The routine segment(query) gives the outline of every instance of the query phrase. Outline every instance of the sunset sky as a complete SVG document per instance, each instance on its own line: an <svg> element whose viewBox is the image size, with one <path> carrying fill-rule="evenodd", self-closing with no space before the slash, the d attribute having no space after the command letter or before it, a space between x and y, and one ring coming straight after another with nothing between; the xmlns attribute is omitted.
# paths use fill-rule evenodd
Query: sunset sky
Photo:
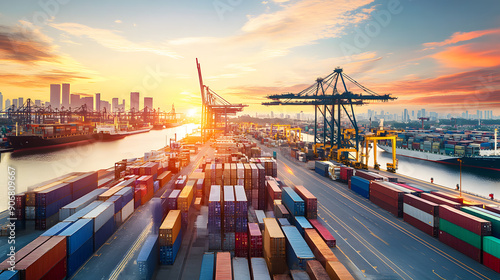
<svg viewBox="0 0 500 280"><path fill-rule="evenodd" d="M400 114L403 107L417 110L423 107L430 111L458 112L492 109L495 115L500 115L500 4L499 0L483 1L443 0L439 1L401 0L374 1L370 0L268 0L264 1L234 0L130 1L62 0L32 1L0 1L0 90L6 100L19 97L49 100L49 84L54 83L71 83L71 93L100 94L102 99L110 101L112 97L118 97L130 105L130 91L141 92L141 108L144 96L154 97L154 105L168 110L173 102L180 111L196 108L201 112L201 101L195 59L200 59L205 84L231 102L250 104L244 112L298 112L296 107L265 107L260 105L266 95L287 92L298 92L313 83L318 78L330 74L337 65L363 85L381 94L390 93L399 100L381 105L362 106L359 113L371 108ZM355 93L360 93L359 88L349 87Z"/></svg>

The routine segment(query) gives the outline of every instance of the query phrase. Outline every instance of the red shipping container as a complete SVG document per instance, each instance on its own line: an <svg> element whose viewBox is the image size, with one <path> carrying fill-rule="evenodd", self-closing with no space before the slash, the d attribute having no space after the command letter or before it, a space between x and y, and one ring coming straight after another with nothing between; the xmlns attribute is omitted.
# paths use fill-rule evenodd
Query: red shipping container
<svg viewBox="0 0 500 280"><path fill-rule="evenodd" d="M391 213L395 216L398 217L402 217L403 212L402 210L400 211L398 207L387 203L382 199L378 198L375 196L370 196L370 201L371 201L378 206L383 209Z"/></svg>
<svg viewBox="0 0 500 280"><path fill-rule="evenodd" d="M321 263L316 260L311 260L306 262L306 271L308 274L311 280L330 280L330 278L325 269L321 264Z"/></svg>
<svg viewBox="0 0 500 280"><path fill-rule="evenodd" d="M372 180L379 181L388 181L387 177L383 176L373 172L364 171L356 170L355 175L356 176L366 179L370 181L374 181Z"/></svg>
<svg viewBox="0 0 500 280"><path fill-rule="evenodd" d="M248 233L237 233L239 232L235 233L235 256L238 257L248 257L248 251L249 253L248 246Z"/></svg>
<svg viewBox="0 0 500 280"><path fill-rule="evenodd" d="M143 176L142 176L137 179L138 182L137 185L146 185L149 189L149 187L153 188L154 184L154 181L153 176L147 175Z"/></svg>
<svg viewBox="0 0 500 280"><path fill-rule="evenodd" d="M421 198L422 198L431 202L435 203L439 205L447 205L453 207L460 210L461 204L457 203L458 202L451 201L435 195L427 193L421 193Z"/></svg>
<svg viewBox="0 0 500 280"><path fill-rule="evenodd" d="M67 273L67 258L65 257L49 271L46 275L41 278L41 280L61 280L65 278Z"/></svg>
<svg viewBox="0 0 500 280"><path fill-rule="evenodd" d="M408 223L418 229L434 237L438 237L438 231L439 231L438 227L433 227L428 224L421 221L405 213L403 213L403 217L404 221Z"/></svg>
<svg viewBox="0 0 500 280"><path fill-rule="evenodd" d="M341 166L340 169L340 177L341 181L346 182L348 182L353 175L354 173L354 169L351 167Z"/></svg>
<svg viewBox="0 0 500 280"><path fill-rule="evenodd" d="M500 273L500 259L499 259L492 255L483 251L483 264L487 267L499 273Z"/></svg>
<svg viewBox="0 0 500 280"><path fill-rule="evenodd" d="M299 185L298 184L295 188L296 193L304 200L305 204L305 208L306 215L305 215L307 219L316 219L317 217L317 198L311 193L303 186Z"/></svg>
<svg viewBox="0 0 500 280"><path fill-rule="evenodd" d="M498 213L500 214L500 206L498 205L490 204L492 205L485 205L484 207L485 209L493 212Z"/></svg>
<svg viewBox="0 0 500 280"><path fill-rule="evenodd" d="M231 256L229 252L217 252L216 258L215 279L216 280L232 280L232 269Z"/></svg>
<svg viewBox="0 0 500 280"><path fill-rule="evenodd" d="M456 195L455 195L448 193L436 191L431 191L431 194L441 197L448 200L453 201L457 203L463 204L463 198Z"/></svg>
<svg viewBox="0 0 500 280"><path fill-rule="evenodd" d="M33 251L19 262L16 265L16 270L20 271L22 278L27 280L34 279L40 279L66 256L66 236L53 236L46 242Z"/></svg>
<svg viewBox="0 0 500 280"><path fill-rule="evenodd" d="M262 257L263 243L262 234L258 224L256 223L248 223L248 231L249 243L248 241L249 249L249 257Z"/></svg>
<svg viewBox="0 0 500 280"><path fill-rule="evenodd" d="M439 205L411 194L405 194L404 197L403 202L416 208L423 211L424 212L434 216L438 216L438 211Z"/></svg>
<svg viewBox="0 0 500 280"><path fill-rule="evenodd" d="M470 231L480 236L491 235L491 222L461 211L445 205L439 205L439 217Z"/></svg>
<svg viewBox="0 0 500 280"><path fill-rule="evenodd" d="M373 190L374 191L379 192L393 199L398 200L402 202L403 198L404 192L400 190L394 188L375 181L371 181L370 184L370 197Z"/></svg>
<svg viewBox="0 0 500 280"><path fill-rule="evenodd" d="M378 199L389 205L396 207L402 206L403 205L402 201L392 198L380 192L373 190L372 189L370 196L370 200L372 200L372 196L374 199Z"/></svg>
<svg viewBox="0 0 500 280"><path fill-rule="evenodd" d="M49 240L51 236L39 236L31 242L23 247L18 251L16 252L15 257L15 262L17 263L19 262L25 257L29 254L48 240ZM3 261L0 265L0 270L7 270L12 265L8 263L9 259L8 257L7 259Z"/></svg>
<svg viewBox="0 0 500 280"><path fill-rule="evenodd" d="M147 188L145 193L141 198L141 205L144 205L146 203L153 197L154 193L154 189L152 188Z"/></svg>
<svg viewBox="0 0 500 280"><path fill-rule="evenodd" d="M331 247L335 247L336 245L336 240L328 230L328 229L323 226L318 219L309 219L310 224L313 226L323 239L328 246Z"/></svg>
<svg viewBox="0 0 500 280"><path fill-rule="evenodd" d="M443 231L439 231L439 239L440 241L456 250L473 259L478 262L481 262L482 251L474 246L451 235Z"/></svg>

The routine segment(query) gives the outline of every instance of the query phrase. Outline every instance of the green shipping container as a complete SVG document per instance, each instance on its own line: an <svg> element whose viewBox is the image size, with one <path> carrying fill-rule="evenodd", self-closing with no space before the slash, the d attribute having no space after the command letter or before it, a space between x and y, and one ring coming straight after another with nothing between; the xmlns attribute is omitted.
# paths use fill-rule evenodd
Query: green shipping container
<svg viewBox="0 0 500 280"><path fill-rule="evenodd" d="M500 258L500 239L490 236L484 236L483 239L483 251L497 258Z"/></svg>
<svg viewBox="0 0 500 280"><path fill-rule="evenodd" d="M481 236L476 234L461 227L441 218L440 217L439 225L439 229L447 233L452 235L457 238L464 241L469 244L470 244L479 249L481 249L481 245L482 241Z"/></svg>
<svg viewBox="0 0 500 280"><path fill-rule="evenodd" d="M491 222L492 228L492 235L496 237L500 237L500 218L484 212L468 207L462 207L461 210L467 213L483 219Z"/></svg>

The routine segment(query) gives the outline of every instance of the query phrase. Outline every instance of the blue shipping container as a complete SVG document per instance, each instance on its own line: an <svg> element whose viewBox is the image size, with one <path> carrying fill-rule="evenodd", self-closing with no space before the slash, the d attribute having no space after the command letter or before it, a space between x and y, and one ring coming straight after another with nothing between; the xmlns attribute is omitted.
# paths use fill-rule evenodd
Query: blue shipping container
<svg viewBox="0 0 500 280"><path fill-rule="evenodd" d="M69 279L74 273L78 271L83 264L92 256L93 252L93 238L89 238L81 247L72 254L67 256L67 279Z"/></svg>
<svg viewBox="0 0 500 280"><path fill-rule="evenodd" d="M351 179L351 190L355 192L368 199L369 199L369 195L370 191L369 186L370 182L367 180L363 178L356 176L352 176Z"/></svg>
<svg viewBox="0 0 500 280"><path fill-rule="evenodd" d="M160 263L164 265L170 265L174 264L176 257L182 242L182 229L181 229L176 240L173 245L174 246L161 246L160 249Z"/></svg>
<svg viewBox="0 0 500 280"><path fill-rule="evenodd" d="M114 203L114 207L115 211L114 214L120 212L123 206L123 199L121 195L114 195L110 197L105 201L108 202L112 202Z"/></svg>
<svg viewBox="0 0 500 280"><path fill-rule="evenodd" d="M283 218L279 218L277 219L279 224L281 225L279 226L287 226L291 225L288 220L289 219Z"/></svg>
<svg viewBox="0 0 500 280"><path fill-rule="evenodd" d="M243 257L236 257L232 259L232 263L233 275L239 280L251 280L251 278L249 266L248 259Z"/></svg>
<svg viewBox="0 0 500 280"><path fill-rule="evenodd" d="M115 221L113 216L95 233L94 238L94 251L97 251L111 236L114 233L115 229Z"/></svg>
<svg viewBox="0 0 500 280"><path fill-rule="evenodd" d="M80 198L93 191L97 189L97 182L95 182L91 184L86 186L79 189L74 189L73 187L72 198L73 201Z"/></svg>
<svg viewBox="0 0 500 280"><path fill-rule="evenodd" d="M67 196L70 196L72 192L71 185L71 184L66 183L62 183L57 185L36 193L35 198L36 206L39 206L48 205Z"/></svg>
<svg viewBox="0 0 500 280"><path fill-rule="evenodd" d="M18 280L20 279L20 275L19 271L15 270L12 271L8 270L6 271L0 272L0 280Z"/></svg>
<svg viewBox="0 0 500 280"><path fill-rule="evenodd" d="M36 209L35 216L36 214L36 219L45 219L54 215L54 214L58 214L59 210L66 205L70 203L71 203L72 199L71 195L64 197L50 204L42 206L37 206Z"/></svg>
<svg viewBox="0 0 500 280"><path fill-rule="evenodd" d="M153 197L150 204L153 222L153 233L158 233L158 230L163 220L163 214L164 214L162 210L161 198L155 197Z"/></svg>
<svg viewBox="0 0 500 280"><path fill-rule="evenodd" d="M89 205L78 211L74 214L64 220L64 221L75 222L79 219L84 216L97 207L103 203L103 201L95 201L89 204Z"/></svg>
<svg viewBox="0 0 500 280"><path fill-rule="evenodd" d="M266 280L271 280L271 277L268 269L267 264L264 258L257 258L253 257L255 258L251 258L251 267L252 271L253 279Z"/></svg>
<svg viewBox="0 0 500 280"><path fill-rule="evenodd" d="M72 222L66 222L62 221L64 222L60 222L55 225L48 230L41 234L41 236L55 236L59 234L59 233L63 231L71 225L72 225Z"/></svg>
<svg viewBox="0 0 500 280"><path fill-rule="evenodd" d="M297 228L301 235L304 236L305 234L305 229L309 229L314 228L304 216L297 216L295 217L294 218L294 224Z"/></svg>
<svg viewBox="0 0 500 280"><path fill-rule="evenodd" d="M93 221L90 219L80 219L67 228L63 231L58 234L58 236L66 236L67 250L67 254L70 255L80 248L88 239L92 239L93 233Z"/></svg>
<svg viewBox="0 0 500 280"><path fill-rule="evenodd" d="M309 260L314 260L315 258L313 253L302 236L299 232L296 227L292 226L283 226L282 229L286 238L286 254L287 262L289 269L306 269L306 262Z"/></svg>
<svg viewBox="0 0 500 280"><path fill-rule="evenodd" d="M61 207L59 215L60 220L63 220L80 210L82 209L97 199L98 195L99 195L106 191L108 189L96 189L74 201L66 205L62 208Z"/></svg>
<svg viewBox="0 0 500 280"><path fill-rule="evenodd" d="M122 208L130 202L134 197L134 191L132 187L125 187L114 194L116 195L121 195L122 197Z"/></svg>
<svg viewBox="0 0 500 280"><path fill-rule="evenodd" d="M98 175L96 171L94 171L90 172L84 173L75 178L68 180L64 180L64 182L71 183L72 185L73 190L82 188L90 185L95 183L95 188L93 189L97 188Z"/></svg>
<svg viewBox="0 0 500 280"><path fill-rule="evenodd" d="M156 270L158 262L158 252L159 250L158 235L152 234L147 237L145 242L141 249L137 258L137 262L139 271L139 275L141 280L147 280L152 279L154 271Z"/></svg>
<svg viewBox="0 0 500 280"><path fill-rule="evenodd" d="M215 253L213 252L205 252L203 256L200 272L199 280L212 280L214 279L215 259Z"/></svg>
<svg viewBox="0 0 500 280"><path fill-rule="evenodd" d="M294 216L304 216L305 209L304 205L304 201L300 197L294 190L289 187L283 187L282 190L282 200L283 204L287 207L290 213Z"/></svg>

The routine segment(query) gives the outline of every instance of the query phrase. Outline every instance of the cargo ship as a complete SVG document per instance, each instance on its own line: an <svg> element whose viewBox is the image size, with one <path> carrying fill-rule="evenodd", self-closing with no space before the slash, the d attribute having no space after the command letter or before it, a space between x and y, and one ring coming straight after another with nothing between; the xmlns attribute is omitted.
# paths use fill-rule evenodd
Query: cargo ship
<svg viewBox="0 0 500 280"><path fill-rule="evenodd" d="M96 133L92 136L97 140L104 141L111 141L121 139L127 136L128 136L141 133L149 132L151 129L151 127L145 127L137 129L128 129L124 130L120 129L117 129L115 125L109 125L103 124L105 125L97 125L96 129Z"/></svg>
<svg viewBox="0 0 500 280"><path fill-rule="evenodd" d="M92 125L88 124L72 123L68 124L31 124L24 127L21 132L18 126L15 133L6 136L11 147L15 150L35 149L50 146L52 147L79 142L90 142L95 141L94 135L94 129Z"/></svg>
<svg viewBox="0 0 500 280"><path fill-rule="evenodd" d="M491 132L473 131L410 131L398 133L398 138L396 142L396 151L397 155L435 162L453 165L461 165L465 167L470 167L500 171L500 156L497 151L496 137L496 133ZM393 152L389 140L379 142L378 147L389 153Z"/></svg>

